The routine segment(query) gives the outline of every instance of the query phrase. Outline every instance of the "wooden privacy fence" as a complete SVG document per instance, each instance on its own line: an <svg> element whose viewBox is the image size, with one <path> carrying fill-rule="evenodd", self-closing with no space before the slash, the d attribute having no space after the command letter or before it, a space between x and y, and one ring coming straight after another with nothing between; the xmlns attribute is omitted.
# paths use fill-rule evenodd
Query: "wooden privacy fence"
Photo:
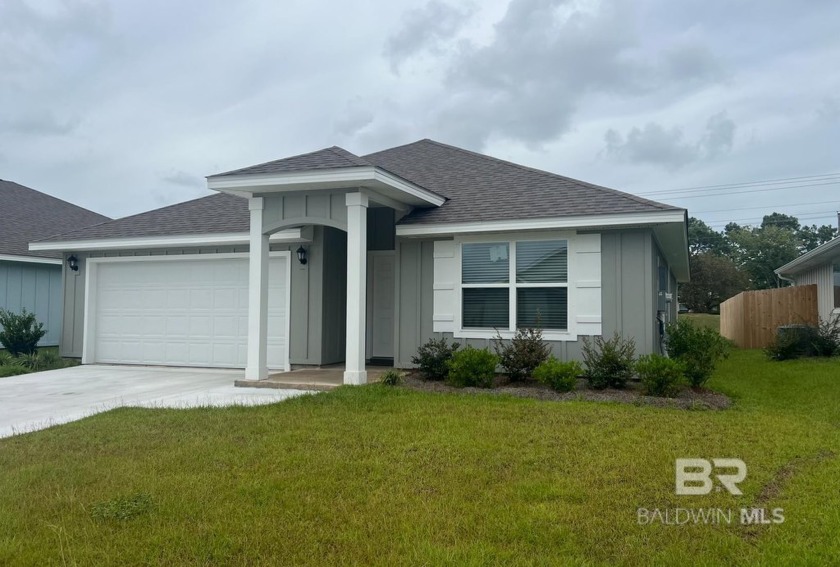
<svg viewBox="0 0 840 567"><path fill-rule="evenodd" d="M774 289L742 292L722 303L720 307L721 319L721 334L742 348L764 348L774 340L779 326L797 324L817 325L819 321L817 302L817 285L807 285Z"/></svg>

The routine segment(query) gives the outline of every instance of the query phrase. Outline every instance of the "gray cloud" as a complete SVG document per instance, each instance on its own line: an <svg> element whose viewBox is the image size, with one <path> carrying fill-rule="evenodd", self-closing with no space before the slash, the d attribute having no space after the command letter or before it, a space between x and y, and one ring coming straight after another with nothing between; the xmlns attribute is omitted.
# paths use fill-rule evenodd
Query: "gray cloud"
<svg viewBox="0 0 840 567"><path fill-rule="evenodd" d="M390 62L391 70L396 73L404 62L420 53L428 50L437 51L443 42L454 37L469 18L473 9L459 9L436 0L430 0L424 7L408 11L403 18L402 27L385 41L384 55Z"/></svg>
<svg viewBox="0 0 840 567"><path fill-rule="evenodd" d="M656 122L649 122L643 128L633 127L624 137L614 129L608 130L605 135L606 146L605 150L607 155L617 160L637 164L653 164L673 171L692 162L704 159L711 159L731 151L736 127L735 122L728 118L724 111L709 117L703 136L697 142L687 142L682 128L676 127L666 128Z"/></svg>
<svg viewBox="0 0 840 567"><path fill-rule="evenodd" d="M450 96L439 114L438 126L449 138L479 148L492 137L514 140L536 147L567 132L580 106L594 97L639 97L662 91L678 91L716 82L722 75L720 65L710 51L695 41L688 43L682 39L652 55L641 50L631 5L622 1L585 4L562 0L512 0L504 17L496 24L493 40L487 45L464 44L447 73L446 84Z"/></svg>
<svg viewBox="0 0 840 567"><path fill-rule="evenodd" d="M0 128L22 134L45 135L63 135L71 133L76 129L80 122L78 117L63 119L59 118L50 110L41 108L26 112L21 112L19 108L14 112L4 115L0 114Z"/></svg>

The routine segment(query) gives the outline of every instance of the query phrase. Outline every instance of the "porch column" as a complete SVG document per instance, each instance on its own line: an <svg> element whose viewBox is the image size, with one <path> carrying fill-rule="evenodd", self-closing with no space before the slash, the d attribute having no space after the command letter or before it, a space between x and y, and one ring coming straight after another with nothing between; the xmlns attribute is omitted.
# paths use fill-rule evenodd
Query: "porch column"
<svg viewBox="0 0 840 567"><path fill-rule="evenodd" d="M347 212L347 296L346 365L344 375L344 384L364 384L368 381L365 367L366 305L367 218L368 196L362 193L348 193L346 196Z"/></svg>
<svg viewBox="0 0 840 567"><path fill-rule="evenodd" d="M249 289L248 322L247 364L245 374L246 380L262 380L268 377L267 363L267 316L268 282L269 236L263 233L263 221L264 199L260 197L249 198L250 223L249 244Z"/></svg>

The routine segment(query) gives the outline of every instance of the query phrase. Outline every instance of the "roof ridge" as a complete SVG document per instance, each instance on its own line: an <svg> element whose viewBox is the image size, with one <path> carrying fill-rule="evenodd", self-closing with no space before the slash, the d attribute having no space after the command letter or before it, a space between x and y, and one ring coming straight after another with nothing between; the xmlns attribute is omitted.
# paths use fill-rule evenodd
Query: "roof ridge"
<svg viewBox="0 0 840 567"><path fill-rule="evenodd" d="M527 166L485 154L462 148L427 138L425 138L413 143L427 143L446 148L455 150L490 161L503 164L525 171L563 180L581 184L598 190L608 192L628 199L641 204L650 205L663 209L680 209L667 204L642 198L635 195L618 190L565 176L544 170Z"/></svg>
<svg viewBox="0 0 840 567"><path fill-rule="evenodd" d="M333 145L315 150L281 158L271 160L251 165L206 176L205 178L209 178L230 175L251 170L272 164L288 161L323 152L329 152L348 161L353 162L349 158L336 150L340 150L360 160L365 161L361 157L356 155L341 147Z"/></svg>
<svg viewBox="0 0 840 567"><path fill-rule="evenodd" d="M344 159L351 161L347 156L342 154L343 152L362 162L367 165L374 165L366 161L365 158L336 145L334 145L325 149ZM323 151L322 149L317 151Z"/></svg>
<svg viewBox="0 0 840 567"><path fill-rule="evenodd" d="M80 210L92 214L102 217L107 220L102 222L106 222L113 219L95 211L91 210L45 192L37 190L14 181L4 179L0 178L0 182L12 184L24 189L37 193L51 199Z"/></svg>

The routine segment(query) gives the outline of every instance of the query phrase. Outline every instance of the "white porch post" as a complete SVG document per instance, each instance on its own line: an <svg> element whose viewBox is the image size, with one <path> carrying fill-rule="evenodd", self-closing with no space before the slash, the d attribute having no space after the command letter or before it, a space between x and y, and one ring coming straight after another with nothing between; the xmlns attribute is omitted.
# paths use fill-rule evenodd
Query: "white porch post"
<svg viewBox="0 0 840 567"><path fill-rule="evenodd" d="M367 221L368 196L363 193L358 192L346 194L347 214L347 304L346 361L344 376L344 384L364 384L368 381L365 365L366 311L366 299Z"/></svg>
<svg viewBox="0 0 840 567"><path fill-rule="evenodd" d="M263 234L263 221L264 197L254 197L249 199L250 223L249 280L248 327L247 360L245 375L246 380L262 380L268 377L267 363L267 316L268 282L269 236Z"/></svg>

